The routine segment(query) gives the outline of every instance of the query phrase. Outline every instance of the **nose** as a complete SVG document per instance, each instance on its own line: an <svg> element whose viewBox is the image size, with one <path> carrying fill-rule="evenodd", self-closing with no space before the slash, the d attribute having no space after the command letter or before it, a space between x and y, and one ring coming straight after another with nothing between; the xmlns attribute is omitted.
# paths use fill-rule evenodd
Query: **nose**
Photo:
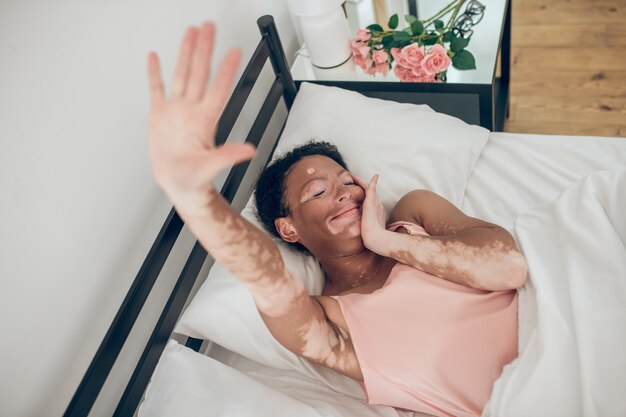
<svg viewBox="0 0 626 417"><path fill-rule="evenodd" d="M337 199L341 202L350 197L350 192L347 186L341 186L338 191L339 195L339 199Z"/></svg>

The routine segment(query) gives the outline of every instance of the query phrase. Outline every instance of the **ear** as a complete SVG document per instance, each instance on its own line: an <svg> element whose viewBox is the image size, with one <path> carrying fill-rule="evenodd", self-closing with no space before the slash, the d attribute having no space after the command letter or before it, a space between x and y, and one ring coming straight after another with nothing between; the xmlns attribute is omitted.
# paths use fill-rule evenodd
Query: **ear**
<svg viewBox="0 0 626 417"><path fill-rule="evenodd" d="M294 243L299 241L299 236L295 227L292 222L291 217L281 217L276 219L274 223L277 230L282 239L290 243Z"/></svg>

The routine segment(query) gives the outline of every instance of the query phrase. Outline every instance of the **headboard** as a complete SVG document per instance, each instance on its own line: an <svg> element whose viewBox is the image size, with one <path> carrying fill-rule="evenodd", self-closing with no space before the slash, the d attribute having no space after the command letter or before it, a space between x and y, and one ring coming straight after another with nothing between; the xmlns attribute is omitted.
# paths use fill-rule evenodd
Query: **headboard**
<svg viewBox="0 0 626 417"><path fill-rule="evenodd" d="M120 353L183 227L183 223L176 211L172 208L133 282L64 414L68 417L88 415ZM216 132L216 146L226 142L268 58L272 66L275 78L249 131L246 141L258 145L282 97L289 111L298 92L291 75L273 17L267 14L256 20L262 37L236 86L218 122ZM147 385L208 255L197 240L161 313L115 411L114 416L133 416ZM231 203L250 165L249 161L233 166L220 192ZM198 339L188 338L185 345L198 351L203 341ZM270 161L280 134L272 138L271 151L264 164Z"/></svg>

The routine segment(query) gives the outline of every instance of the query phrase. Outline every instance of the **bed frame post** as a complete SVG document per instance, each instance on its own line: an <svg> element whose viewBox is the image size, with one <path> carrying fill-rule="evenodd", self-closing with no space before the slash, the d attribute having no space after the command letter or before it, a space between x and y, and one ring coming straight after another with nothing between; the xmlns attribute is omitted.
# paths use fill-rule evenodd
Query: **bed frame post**
<svg viewBox="0 0 626 417"><path fill-rule="evenodd" d="M283 97L288 110L290 110L297 93L297 87L291 75L289 65L285 55L275 23L274 18L270 15L264 15L257 20L257 24L262 35L266 40L270 49L270 59L276 75L280 80L283 85Z"/></svg>

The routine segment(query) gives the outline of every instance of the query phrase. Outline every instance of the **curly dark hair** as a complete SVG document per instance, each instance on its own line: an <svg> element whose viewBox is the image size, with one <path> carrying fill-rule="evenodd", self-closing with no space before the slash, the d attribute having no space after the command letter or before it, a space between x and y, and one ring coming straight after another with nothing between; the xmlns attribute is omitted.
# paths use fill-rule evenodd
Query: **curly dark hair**
<svg viewBox="0 0 626 417"><path fill-rule="evenodd" d="M275 220L280 217L287 217L290 213L290 209L287 203L285 193L285 181L292 166L305 157L313 155L321 155L332 159L344 168L348 169L342 156L335 145L324 141L309 140L308 142L289 151L270 163L260 174L255 187L256 216L265 229L278 239L282 239L275 226ZM284 242L300 253L310 254L307 248L298 242L293 243Z"/></svg>

